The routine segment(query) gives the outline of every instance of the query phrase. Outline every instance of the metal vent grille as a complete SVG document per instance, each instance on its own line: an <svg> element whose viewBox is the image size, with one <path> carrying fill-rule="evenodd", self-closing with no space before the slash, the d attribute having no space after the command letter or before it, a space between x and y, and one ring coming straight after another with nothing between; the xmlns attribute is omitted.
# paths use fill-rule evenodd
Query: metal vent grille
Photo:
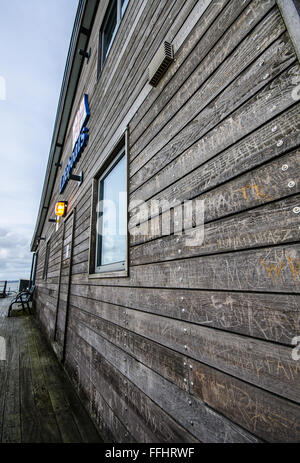
<svg viewBox="0 0 300 463"><path fill-rule="evenodd" d="M173 45L165 41L160 47L155 55L152 60L149 66L149 83L154 87L156 87L159 81L162 77L170 65L174 60L174 56Z"/></svg>

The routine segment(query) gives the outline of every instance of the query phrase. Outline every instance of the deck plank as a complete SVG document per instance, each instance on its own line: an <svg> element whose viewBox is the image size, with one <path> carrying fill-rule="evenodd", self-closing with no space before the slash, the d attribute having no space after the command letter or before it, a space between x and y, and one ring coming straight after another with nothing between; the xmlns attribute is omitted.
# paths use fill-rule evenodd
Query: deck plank
<svg viewBox="0 0 300 463"><path fill-rule="evenodd" d="M21 427L20 404L20 381L19 358L19 336L20 326L17 319L11 318L8 326L7 335L7 345L6 343L8 368L6 387L4 392L5 398L3 417L2 442L5 443L17 443L21 441Z"/></svg>
<svg viewBox="0 0 300 463"><path fill-rule="evenodd" d="M34 339L40 356L41 363L45 377L47 381L48 390L62 436L64 442L101 442L100 438L90 418L78 398L71 383L69 381L65 373L56 359L53 352L49 348L40 332L32 324L32 328L35 333Z"/></svg>
<svg viewBox="0 0 300 463"><path fill-rule="evenodd" d="M70 442L75 443L86 442L101 443L102 440L74 390L66 374L31 316L15 316L0 319L0 335L6 339L7 351L6 361L0 361L0 443L53 443Z"/></svg>

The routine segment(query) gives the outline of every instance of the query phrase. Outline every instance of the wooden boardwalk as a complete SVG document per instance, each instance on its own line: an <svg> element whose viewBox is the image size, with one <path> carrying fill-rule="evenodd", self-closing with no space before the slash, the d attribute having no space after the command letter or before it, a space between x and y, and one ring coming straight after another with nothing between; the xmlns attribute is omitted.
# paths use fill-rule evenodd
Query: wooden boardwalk
<svg viewBox="0 0 300 463"><path fill-rule="evenodd" d="M0 337L5 338L6 348L6 361L0 354L0 443L59 443L102 442L97 431L77 396L67 376L49 346L40 332L33 317L25 316L8 318L0 317Z"/></svg>

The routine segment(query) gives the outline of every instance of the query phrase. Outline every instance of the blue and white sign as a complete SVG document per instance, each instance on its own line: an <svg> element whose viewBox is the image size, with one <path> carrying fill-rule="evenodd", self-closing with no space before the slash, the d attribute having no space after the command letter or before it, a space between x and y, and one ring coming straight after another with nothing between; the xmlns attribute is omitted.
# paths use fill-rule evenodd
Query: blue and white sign
<svg viewBox="0 0 300 463"><path fill-rule="evenodd" d="M60 194L63 192L70 178L72 171L75 167L81 156L84 150L87 145L89 137L88 130L86 126L90 116L90 112L88 102L88 96L89 95L85 94L75 117L73 125L73 150L72 155L69 159L61 179L60 186Z"/></svg>

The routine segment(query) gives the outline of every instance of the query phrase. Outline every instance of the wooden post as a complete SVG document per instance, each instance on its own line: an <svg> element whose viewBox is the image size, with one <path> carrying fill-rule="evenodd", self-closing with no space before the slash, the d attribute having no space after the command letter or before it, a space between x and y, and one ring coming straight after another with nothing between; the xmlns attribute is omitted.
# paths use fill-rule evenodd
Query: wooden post
<svg viewBox="0 0 300 463"><path fill-rule="evenodd" d="M299 60L300 62L300 5L298 0L276 0L284 21L285 23Z"/></svg>

